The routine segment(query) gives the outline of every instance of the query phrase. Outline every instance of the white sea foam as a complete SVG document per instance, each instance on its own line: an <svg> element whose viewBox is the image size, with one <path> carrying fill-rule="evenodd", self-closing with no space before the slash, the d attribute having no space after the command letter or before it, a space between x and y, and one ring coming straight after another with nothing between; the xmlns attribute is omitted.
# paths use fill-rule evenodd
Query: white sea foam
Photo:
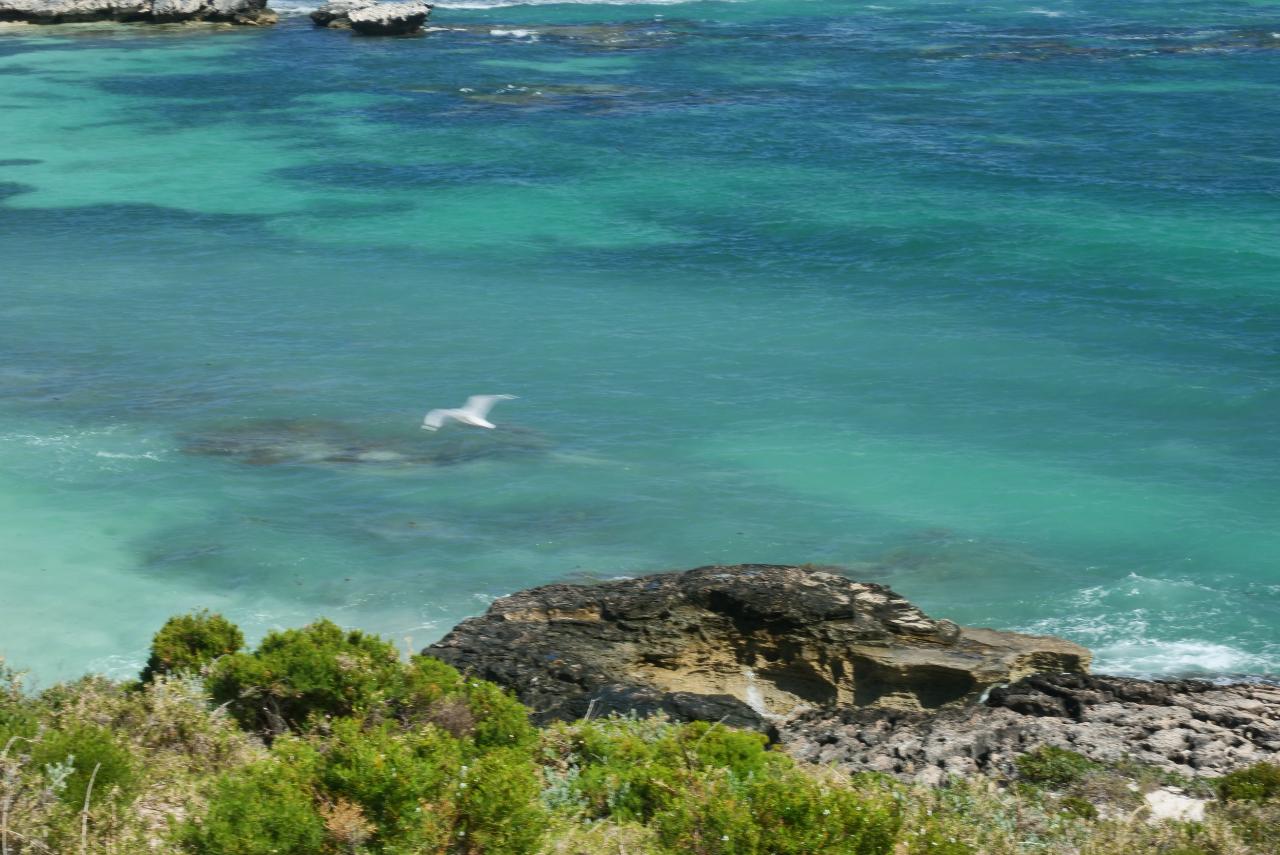
<svg viewBox="0 0 1280 855"><path fill-rule="evenodd" d="M78 447L80 440L94 436L110 434L113 429L108 428L99 430L91 430L74 433L42 434L14 433L0 435L0 441L20 443L32 447L69 448Z"/></svg>
<svg viewBox="0 0 1280 855"><path fill-rule="evenodd" d="M269 0L268 6L278 14L283 17L305 16L316 9L326 1L324 0L311 0L311 2L298 2L298 0Z"/></svg>
<svg viewBox="0 0 1280 855"><path fill-rule="evenodd" d="M89 673L97 673L109 678L122 680L136 677L143 667L146 660L139 654L132 655L113 654L89 661L88 669Z"/></svg>
<svg viewBox="0 0 1280 855"><path fill-rule="evenodd" d="M520 39L537 40L539 35L537 31L521 29L490 29L489 34L493 36Z"/></svg>
<svg viewBox="0 0 1280 855"><path fill-rule="evenodd" d="M135 453L114 452L106 451L97 451L94 455L101 458L114 459L141 460L147 460L158 461L163 458L155 452Z"/></svg>
<svg viewBox="0 0 1280 855"><path fill-rule="evenodd" d="M1206 676L1254 674L1261 675L1275 672L1278 664L1270 657L1242 650L1225 644L1196 640L1163 641L1148 639L1132 639L1118 641L1098 647L1096 651L1095 671L1141 677L1164 676Z"/></svg>

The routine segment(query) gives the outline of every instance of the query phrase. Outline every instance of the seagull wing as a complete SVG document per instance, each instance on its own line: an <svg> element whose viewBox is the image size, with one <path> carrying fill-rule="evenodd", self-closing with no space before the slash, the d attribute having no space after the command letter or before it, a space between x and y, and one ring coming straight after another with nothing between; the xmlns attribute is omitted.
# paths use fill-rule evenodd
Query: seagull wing
<svg viewBox="0 0 1280 855"><path fill-rule="evenodd" d="M422 427L429 430L438 430L451 415L450 411L445 409L436 409L427 413L424 419Z"/></svg>
<svg viewBox="0 0 1280 855"><path fill-rule="evenodd" d="M473 395L468 398L461 410L478 419L484 420L495 404L499 401L512 398L508 395Z"/></svg>

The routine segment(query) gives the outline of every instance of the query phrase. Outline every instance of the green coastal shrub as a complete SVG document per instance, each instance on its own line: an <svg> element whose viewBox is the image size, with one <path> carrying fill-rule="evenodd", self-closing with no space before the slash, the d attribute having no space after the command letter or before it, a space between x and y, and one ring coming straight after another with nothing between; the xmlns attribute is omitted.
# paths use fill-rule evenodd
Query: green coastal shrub
<svg viewBox="0 0 1280 855"><path fill-rule="evenodd" d="M1280 798L1280 765L1264 761L1227 774L1218 779L1216 786L1220 798L1225 801L1236 801L1263 802Z"/></svg>
<svg viewBox="0 0 1280 855"><path fill-rule="evenodd" d="M538 798L542 782L530 751L504 748L477 754L473 742L457 739L434 725L405 730L398 722L343 717L302 737L284 736L272 745L273 760L224 777L212 797L206 820L189 822L181 836L186 850L197 855L356 852L372 855L416 855L423 853L522 855L535 851L547 824Z"/></svg>
<svg viewBox="0 0 1280 855"><path fill-rule="evenodd" d="M1233 800L1214 806L1211 810L1213 817L1230 825L1234 835L1247 845L1255 847L1260 851L1275 852L1280 838L1280 800L1273 800L1261 802L1245 800Z"/></svg>
<svg viewBox="0 0 1280 855"><path fill-rule="evenodd" d="M1064 788L1080 781L1087 775L1102 768L1100 765L1075 752L1050 745L1045 745L1016 758L1015 764L1021 779L1029 783L1055 788Z"/></svg>
<svg viewBox="0 0 1280 855"><path fill-rule="evenodd" d="M538 740L537 730L528 722L528 710L509 693L490 682L473 678L464 678L456 669L437 659L426 656L414 656L407 666L399 686L386 698L389 713L408 726L432 724L459 738L470 737L478 748L503 747L530 747Z"/></svg>
<svg viewBox="0 0 1280 855"><path fill-rule="evenodd" d="M928 826L921 834L911 836L907 851L911 855L981 855L970 845L958 839L946 829L935 826Z"/></svg>
<svg viewBox="0 0 1280 855"><path fill-rule="evenodd" d="M170 618L153 637L149 658L140 678L145 684L161 674L198 673L206 666L220 657L236 653L244 644L243 635L238 627L220 615L202 611Z"/></svg>
<svg viewBox="0 0 1280 855"><path fill-rule="evenodd" d="M253 653L237 653L220 659L211 668L207 684L215 702L226 703L244 727L257 731L275 733L303 729L311 716L342 716L363 712L403 692L403 668L394 646L378 637L354 630L348 631L325 619L300 629L269 633Z"/></svg>
<svg viewBox="0 0 1280 855"><path fill-rule="evenodd" d="M531 752L516 747L479 751L472 741L455 738L434 725L407 732L388 722L367 725L353 718L335 722L331 732L315 742L320 759L317 780L321 793L330 803L354 806L369 823L369 851L384 853L409 853L447 851L493 855L517 855L533 851L547 824L539 799L542 783Z"/></svg>
<svg viewBox="0 0 1280 855"><path fill-rule="evenodd" d="M484 853L488 855L521 855L535 851L547 828L547 816L540 803L543 782L531 753L523 748L498 748L479 756L467 767L460 784L457 807L458 823L457 834L468 843L461 851Z"/></svg>
<svg viewBox="0 0 1280 855"><path fill-rule="evenodd" d="M133 800L140 784L140 773L134 757L121 739L107 729L89 724L78 724L62 730L46 730L30 747L31 766L56 773L56 768L70 766L71 773L61 778L62 784L58 789L59 798L68 806L78 809L83 806L88 794L90 804L95 806L111 799L125 805ZM88 791L92 780L92 792Z"/></svg>
<svg viewBox="0 0 1280 855"><path fill-rule="evenodd" d="M311 756L296 746L282 758L255 763L223 776L217 783L211 796L207 812L203 818L188 821L178 833L178 840L185 851L199 855L317 855L324 852L327 835L325 823L316 807L309 779Z"/></svg>
<svg viewBox="0 0 1280 855"><path fill-rule="evenodd" d="M1086 799L1074 796L1068 796L1061 800L1061 810L1072 816L1088 820L1095 820L1100 816L1096 806Z"/></svg>
<svg viewBox="0 0 1280 855"><path fill-rule="evenodd" d="M736 731L702 722L676 726L659 719L640 721L619 718L580 723L570 730L574 754L583 761L574 785L597 816L611 816L619 820L647 821L670 801L671 793L707 769L725 769L740 780L771 767L788 765L786 757L765 750L767 740L759 733Z"/></svg>
<svg viewBox="0 0 1280 855"><path fill-rule="evenodd" d="M577 792L586 814L591 818L640 823L651 827L662 845L672 851L694 855L799 855L820 852L836 855L884 855L892 851L901 820L897 805L886 791L829 786L800 769L788 757L767 750L764 736L702 723L675 725L657 720L639 721L616 718L567 726L553 732L552 763L572 772L561 773L560 786Z"/></svg>
<svg viewBox="0 0 1280 855"><path fill-rule="evenodd" d="M449 840L454 822L456 791L463 778L463 752L460 743L443 731L430 727L407 733L388 723L366 727L360 720L346 719L335 722L331 733L316 745L320 760L317 783L323 795L335 804L342 802L356 806L369 823L374 851L399 852L436 851Z"/></svg>
<svg viewBox="0 0 1280 855"><path fill-rule="evenodd" d="M651 820L662 842L675 851L713 855L806 855L819 852L834 855L882 855L892 852L900 820L895 806L888 800L874 801L853 790L824 787L800 770L774 768L741 780L727 771L710 772L689 783L683 791L673 795Z"/></svg>
<svg viewBox="0 0 1280 855"><path fill-rule="evenodd" d="M527 708L506 691L491 682L480 680L468 680L462 694L475 723L471 736L477 748L486 749L499 747L529 749L538 741L538 731L529 722Z"/></svg>
<svg viewBox="0 0 1280 855"><path fill-rule="evenodd" d="M394 646L378 637L357 631L346 631L324 619L301 629L269 634L254 652L225 656L212 666L206 683L215 701L226 704L245 728L271 734L308 730L311 718L327 719L348 716L398 721L404 728L435 725L457 738L469 738L477 749L496 747L531 747L537 740L537 731L528 722L528 711L511 694L486 681L462 677L456 669L432 657L416 656L407 664L401 662Z"/></svg>
<svg viewBox="0 0 1280 855"><path fill-rule="evenodd" d="M40 719L37 711L32 704L16 703L8 704L0 703L0 751L4 750L6 746L10 746L10 752L19 751L26 753L25 742L35 736L39 729Z"/></svg>
<svg viewBox="0 0 1280 855"><path fill-rule="evenodd" d="M22 675L8 667L0 657L0 753L8 746L11 754L17 752L26 753L24 741L35 735L39 726L39 718L32 702L22 690Z"/></svg>

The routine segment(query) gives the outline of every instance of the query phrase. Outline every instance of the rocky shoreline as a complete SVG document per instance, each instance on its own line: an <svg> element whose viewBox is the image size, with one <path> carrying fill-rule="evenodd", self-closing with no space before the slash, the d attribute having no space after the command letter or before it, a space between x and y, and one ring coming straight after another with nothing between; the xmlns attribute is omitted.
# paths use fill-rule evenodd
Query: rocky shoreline
<svg viewBox="0 0 1280 855"><path fill-rule="evenodd" d="M279 15L267 6L268 0L0 0L0 23L19 23L41 25L102 22L166 24L181 23L219 23L250 26L266 26L278 23ZM349 30L362 35L406 35L420 33L434 6L421 0L401 0L397 2L377 2L373 0L332 0L311 13L310 18L317 27Z"/></svg>
<svg viewBox="0 0 1280 855"><path fill-rule="evenodd" d="M154 23L209 22L254 26L270 25L277 22L278 15L266 6L267 0L0 0L0 22L23 23L44 25L93 22Z"/></svg>
<svg viewBox="0 0 1280 855"><path fill-rule="evenodd" d="M1044 745L1069 749L1101 763L1129 760L1186 776L1214 776L1280 754L1280 687L1247 683L1222 686L1199 680L1150 681L1088 674L1089 651L1063 639L965 627L932 618L886 587L807 567L773 565L714 566L592 585L548 585L501 598L482 616L465 621L423 652L513 690L539 723L609 713L645 715L660 711L677 720L709 720L764 731L799 759L847 769L879 771L924 783L977 773L1009 774L1016 756Z"/></svg>

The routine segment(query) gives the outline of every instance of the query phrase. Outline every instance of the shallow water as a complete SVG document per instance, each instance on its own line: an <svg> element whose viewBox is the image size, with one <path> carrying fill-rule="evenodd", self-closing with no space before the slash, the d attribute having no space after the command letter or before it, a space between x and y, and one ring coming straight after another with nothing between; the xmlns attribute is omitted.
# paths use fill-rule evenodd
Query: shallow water
<svg viewBox="0 0 1280 855"><path fill-rule="evenodd" d="M224 611L253 635L323 615L422 646L499 595L535 584L741 561L839 563L955 621L1062 634L1095 648L1102 670L1150 674L1280 672L1280 150L1280 18L1270 4L1200 0L1128 3L744 2L512 4L440 3L426 37L378 40L313 29L295 14L273 29L93 27L0 29L0 543L0 652L45 683L90 669L130 673L166 615L202 606ZM497 432L419 431L422 413L476 393L519 394L493 411Z"/></svg>

